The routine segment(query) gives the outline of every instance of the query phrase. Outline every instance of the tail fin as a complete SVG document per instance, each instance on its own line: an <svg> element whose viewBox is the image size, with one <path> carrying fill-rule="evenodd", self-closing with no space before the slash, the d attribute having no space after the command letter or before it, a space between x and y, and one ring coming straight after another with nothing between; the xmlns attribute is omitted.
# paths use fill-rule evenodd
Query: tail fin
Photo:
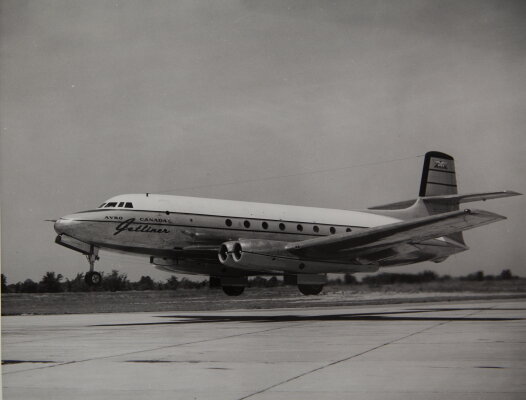
<svg viewBox="0 0 526 400"><path fill-rule="evenodd" d="M444 153L434 151L426 153L424 163L420 187L419 196L424 197L442 195L448 195L457 194L457 188L454 159L450 156Z"/></svg>
<svg viewBox="0 0 526 400"><path fill-rule="evenodd" d="M454 195L458 194L457 187L454 158L442 152L431 151L426 153L422 173L419 195L420 198L448 195ZM442 202L426 201L425 205L427 209L427 213L431 215L458 210L459 208L458 202Z"/></svg>
<svg viewBox="0 0 526 400"><path fill-rule="evenodd" d="M454 195L458 194L454 158L442 152L431 151L426 153L424 163L421 180L419 194L421 198L425 197L445 195ZM438 202L428 201L424 202L428 214L432 215L459 210L459 206L458 202ZM460 243L464 244L462 232L449 235L448 237Z"/></svg>

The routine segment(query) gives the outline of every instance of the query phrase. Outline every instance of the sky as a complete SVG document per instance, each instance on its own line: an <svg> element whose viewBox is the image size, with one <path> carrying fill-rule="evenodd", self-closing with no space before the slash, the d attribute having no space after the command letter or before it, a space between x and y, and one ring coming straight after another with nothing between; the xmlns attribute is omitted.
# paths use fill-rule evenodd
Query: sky
<svg viewBox="0 0 526 400"><path fill-rule="evenodd" d="M95 207L115 194L148 192L347 209L355 209L413 198L417 195L424 152L443 151L455 157L460 193L509 189L526 193L526 2L505 0L486 1L366 0L360 1L290 0L152 1L4 0L0 2L0 189L2 270L10 283L30 278L37 281L49 270L71 278L89 267L83 256L54 244L53 225L44 220ZM526 277L526 196L469 205L506 215L509 219L464 234L472 250L453 256L442 264L427 263L392 269L387 272L417 272L430 269L440 274L460 275L480 270L492 275L506 268ZM147 274L158 280L169 277L140 258L103 252L96 269L107 272L117 268L133 280Z"/></svg>

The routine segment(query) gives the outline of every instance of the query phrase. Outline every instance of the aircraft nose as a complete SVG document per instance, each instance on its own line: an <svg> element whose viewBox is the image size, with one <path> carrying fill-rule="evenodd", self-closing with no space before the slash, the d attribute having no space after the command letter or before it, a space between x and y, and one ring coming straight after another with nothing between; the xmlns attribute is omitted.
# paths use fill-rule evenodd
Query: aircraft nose
<svg viewBox="0 0 526 400"><path fill-rule="evenodd" d="M54 223L54 229L58 235L63 234L65 234L63 233L69 234L71 230L72 226L75 222L74 219L67 217L63 217L59 219Z"/></svg>
<svg viewBox="0 0 526 400"><path fill-rule="evenodd" d="M54 229L58 235L65 235L72 238L82 241L87 242L93 239L93 235L97 235L97 230L91 226L90 222L86 220L86 214L70 214L62 217L56 221L54 225Z"/></svg>
<svg viewBox="0 0 526 400"><path fill-rule="evenodd" d="M64 219L60 218L54 224L54 229L58 235L64 233L66 223Z"/></svg>

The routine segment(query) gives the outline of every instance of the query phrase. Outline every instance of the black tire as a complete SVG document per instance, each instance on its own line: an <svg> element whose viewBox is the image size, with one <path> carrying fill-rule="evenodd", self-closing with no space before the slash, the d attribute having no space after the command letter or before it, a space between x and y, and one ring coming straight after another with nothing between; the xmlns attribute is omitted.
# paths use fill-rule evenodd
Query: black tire
<svg viewBox="0 0 526 400"><path fill-rule="evenodd" d="M102 277L100 273L98 272L87 272L85 276L85 283L89 286L98 286L100 285L102 281Z"/></svg>
<svg viewBox="0 0 526 400"><path fill-rule="evenodd" d="M241 295L244 291L245 287L241 286L223 286L222 288L225 294L229 296L237 296Z"/></svg>
<svg viewBox="0 0 526 400"><path fill-rule="evenodd" d="M323 289L323 285L320 285L313 284L309 285L298 285L298 288L301 293L305 295L316 295L320 294Z"/></svg>
<svg viewBox="0 0 526 400"><path fill-rule="evenodd" d="M221 286L221 279L218 277L210 276L209 283L209 287L212 288L220 288Z"/></svg>

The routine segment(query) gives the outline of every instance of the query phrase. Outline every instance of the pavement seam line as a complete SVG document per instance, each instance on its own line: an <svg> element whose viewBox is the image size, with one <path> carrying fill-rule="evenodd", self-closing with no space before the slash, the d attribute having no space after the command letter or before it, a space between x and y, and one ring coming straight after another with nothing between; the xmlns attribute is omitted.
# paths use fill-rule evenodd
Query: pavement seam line
<svg viewBox="0 0 526 400"><path fill-rule="evenodd" d="M404 336L395 339L359 353L350 356L339 360L334 361L316 368L297 375L290 378L248 395L240 398L237 400L244 400L257 395L265 392L279 386L290 382L310 374L332 366L352 359L371 352L378 349L397 342L404 339L417 335L428 330L430 330L442 325L445 325L453 320L449 320L447 321L443 321L428 327ZM467 317L483 311L478 309L477 311L469 313L462 317ZM495 308L495 306L489 308Z"/></svg>

